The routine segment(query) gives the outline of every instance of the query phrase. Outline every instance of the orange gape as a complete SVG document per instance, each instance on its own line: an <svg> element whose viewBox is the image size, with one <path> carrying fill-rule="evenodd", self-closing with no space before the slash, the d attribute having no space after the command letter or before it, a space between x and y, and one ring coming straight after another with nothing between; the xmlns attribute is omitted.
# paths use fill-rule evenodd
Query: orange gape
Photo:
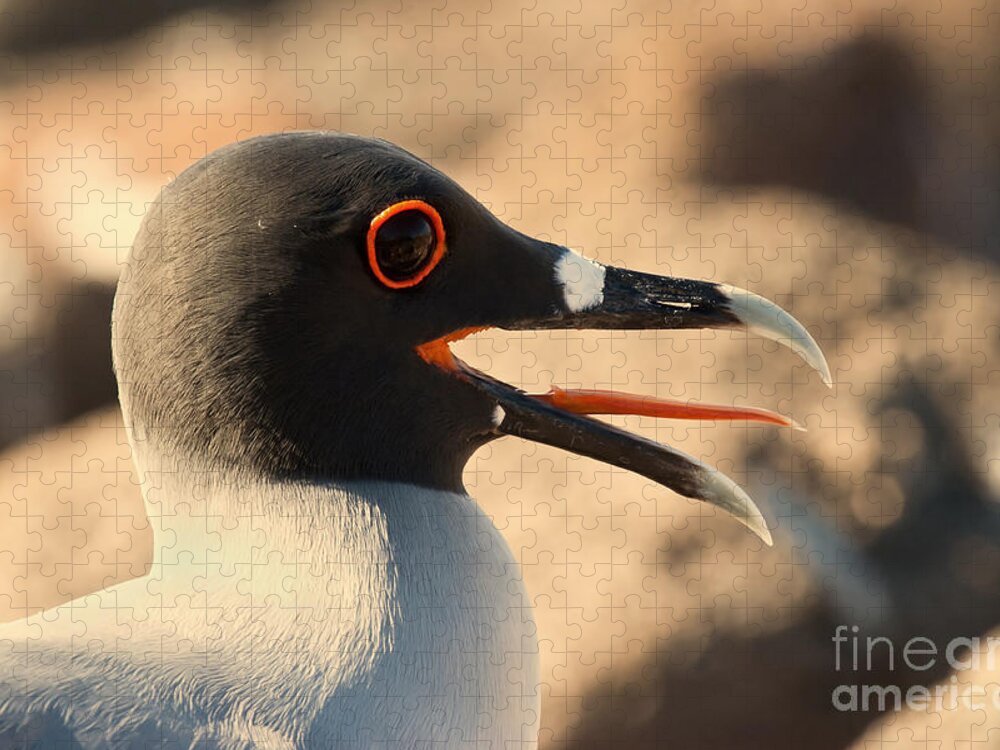
<svg viewBox="0 0 1000 750"><path fill-rule="evenodd" d="M571 389L567 390L552 386L548 394L527 394L532 398L564 411L577 414L630 415L689 420L741 420L754 421L801 429L799 425L791 419L766 409L705 404L694 404L673 400L600 390ZM460 368L449 348L449 344L490 328L485 326L461 329L416 347L417 354L426 362L449 372L455 372Z"/></svg>
<svg viewBox="0 0 1000 750"><path fill-rule="evenodd" d="M461 329L436 339L417 346L415 349L417 353L424 361L447 371L454 372L458 370L454 355L450 351L449 344L462 339L468 336L488 329L490 326L480 326Z"/></svg>

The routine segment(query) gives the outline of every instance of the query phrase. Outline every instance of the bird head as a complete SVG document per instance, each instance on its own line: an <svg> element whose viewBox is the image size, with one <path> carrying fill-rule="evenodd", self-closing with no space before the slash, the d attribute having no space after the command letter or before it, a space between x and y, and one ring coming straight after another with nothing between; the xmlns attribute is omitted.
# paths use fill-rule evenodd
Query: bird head
<svg viewBox="0 0 1000 750"><path fill-rule="evenodd" d="M198 471L235 471L259 476L327 481L367 479L461 491L463 465L478 447L505 434L544 443L637 472L679 493L723 508L768 542L770 537L760 511L734 482L697 459L592 418L590 413L631 413L687 417L736 416L788 424L788 420L760 410L692 407L611 393L568 391L531 395L468 366L452 354L449 344L477 330L746 328L786 344L830 380L821 350L802 326L774 304L749 292L713 282L660 276L597 264L562 246L527 236L505 225L449 177L402 149L380 140L330 133L292 133L260 137L220 149L183 172L150 207L123 270L115 303L113 345L122 406L134 441L146 441Z"/></svg>

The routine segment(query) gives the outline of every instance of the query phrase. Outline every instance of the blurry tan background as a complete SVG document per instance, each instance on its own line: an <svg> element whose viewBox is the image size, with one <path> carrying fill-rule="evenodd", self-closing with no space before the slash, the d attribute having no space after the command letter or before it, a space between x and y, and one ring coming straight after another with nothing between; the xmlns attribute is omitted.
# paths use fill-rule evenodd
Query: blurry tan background
<svg viewBox="0 0 1000 750"><path fill-rule="evenodd" d="M794 356L767 341L710 333L484 333L457 348L471 363L524 388L611 387L668 397L767 406L796 417L809 431L617 418L616 423L701 457L736 478L761 503L776 532L769 550L733 522L623 471L512 438L486 448L468 464L467 484L519 552L537 608L544 665L543 748L1000 747L1000 711L838 713L830 692L840 682L947 684L949 671L911 672L879 661L862 674L836 673L831 638L838 623L895 641L1000 633L1000 365L1000 3L761 1L759 8L724 11L694 1L523 5L473 0L282 4L228 0L207 11L195 0L154 3L10 0L0 5L0 609L7 620L142 572L150 541L115 403L108 328L116 271L148 202L174 174L219 145L258 133L297 128L329 128L391 139L452 175L505 221L604 262L743 285L784 305L809 327L829 357L837 383L829 392ZM1000 675L987 670L964 678L995 685Z"/></svg>

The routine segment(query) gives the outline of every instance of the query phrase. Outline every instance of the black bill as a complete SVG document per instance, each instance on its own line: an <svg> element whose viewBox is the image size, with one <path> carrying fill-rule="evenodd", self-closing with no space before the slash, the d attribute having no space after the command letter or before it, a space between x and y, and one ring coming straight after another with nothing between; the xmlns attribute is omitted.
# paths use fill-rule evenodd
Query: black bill
<svg viewBox="0 0 1000 750"><path fill-rule="evenodd" d="M472 385L497 404L495 433L515 436L556 447L640 474L684 496L710 503L735 517L769 545L772 538L759 508L740 487L719 471L682 452L629 433L585 415L593 413L631 413L657 415L657 410L635 408L637 397L603 393L596 399L592 392L558 393L558 400L549 395L530 395L470 367L451 355L448 345L477 329L456 332L418 347L420 356ZM501 326L511 330L542 329L632 329L745 328L788 346L819 372L826 385L832 382L829 368L819 347L802 325L774 303L744 289L703 281L663 277L593 264L598 285L591 283L583 304L566 304L551 316L521 320ZM729 407L727 419L739 418L793 424L789 420L758 410ZM671 417L704 418L705 407L691 407L691 414L685 417L683 404L669 403Z"/></svg>

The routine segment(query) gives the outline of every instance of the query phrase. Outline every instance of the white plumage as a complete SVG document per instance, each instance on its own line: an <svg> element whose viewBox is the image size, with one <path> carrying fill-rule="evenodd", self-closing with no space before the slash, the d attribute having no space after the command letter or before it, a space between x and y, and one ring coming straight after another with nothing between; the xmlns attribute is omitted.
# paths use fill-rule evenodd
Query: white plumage
<svg viewBox="0 0 1000 750"><path fill-rule="evenodd" d="M341 487L301 484L216 488L169 481L148 495L158 545L151 575L0 628L1 659L0 738L37 738L45 748L62 739L84 748L159 746L182 747L412 747L427 737L449 738L449 746L535 747L538 716L536 635L529 602L514 557L491 521L468 496L398 484L349 483Z"/></svg>

